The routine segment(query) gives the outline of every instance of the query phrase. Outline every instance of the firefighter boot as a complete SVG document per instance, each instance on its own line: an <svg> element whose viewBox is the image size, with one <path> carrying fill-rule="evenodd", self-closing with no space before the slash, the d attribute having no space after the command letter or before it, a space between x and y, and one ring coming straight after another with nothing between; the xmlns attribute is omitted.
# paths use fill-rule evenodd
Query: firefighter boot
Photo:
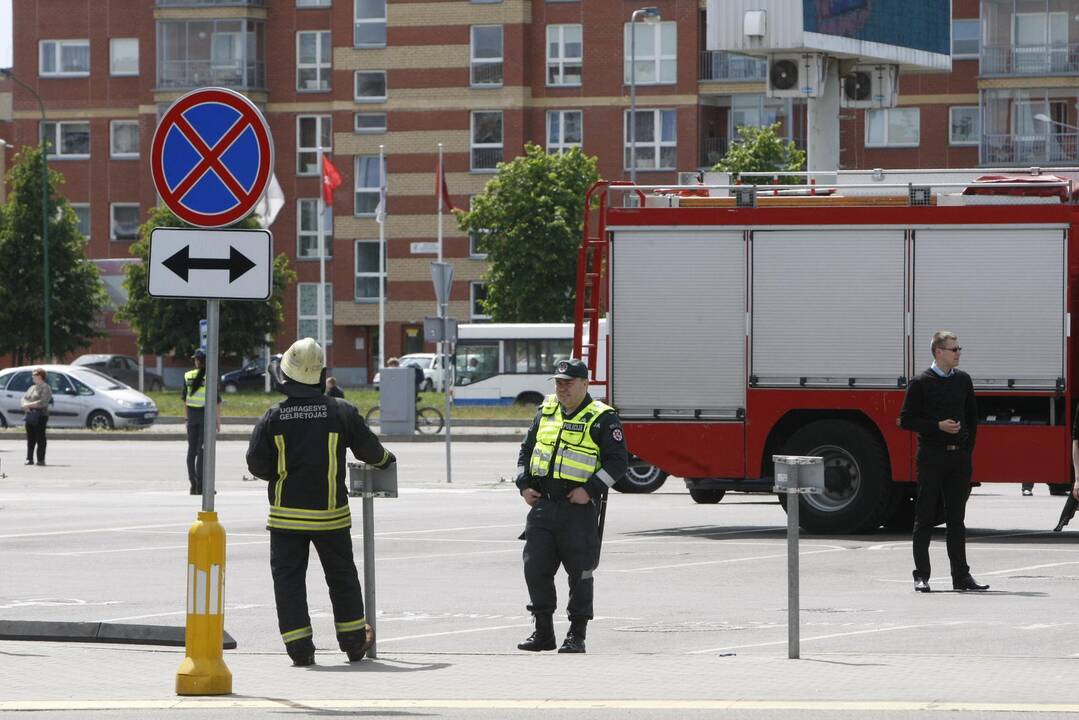
<svg viewBox="0 0 1079 720"><path fill-rule="evenodd" d="M363 640L358 644L350 648L344 648L348 658L349 662L357 662L363 659L375 642L375 634L373 629L370 625L366 625L363 632Z"/></svg>
<svg viewBox="0 0 1079 720"><path fill-rule="evenodd" d="M518 644L517 649L536 652L540 651L553 650L556 648L556 640L553 628L553 620L551 615L535 615L535 631L523 642Z"/></svg>
<svg viewBox="0 0 1079 720"><path fill-rule="evenodd" d="M572 621L570 628L564 641L558 651L560 653L586 653L585 645L586 631L586 621Z"/></svg>
<svg viewBox="0 0 1079 720"><path fill-rule="evenodd" d="M306 637L286 644L286 649L289 656L292 660L295 667L303 667L310 666L315 664L315 647L310 637Z"/></svg>

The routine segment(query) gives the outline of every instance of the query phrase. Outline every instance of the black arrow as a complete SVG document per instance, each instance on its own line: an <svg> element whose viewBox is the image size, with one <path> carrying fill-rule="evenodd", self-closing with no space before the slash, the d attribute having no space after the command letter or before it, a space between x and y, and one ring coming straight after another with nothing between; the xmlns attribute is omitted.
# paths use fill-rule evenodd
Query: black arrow
<svg viewBox="0 0 1079 720"><path fill-rule="evenodd" d="M257 265L234 247L230 245L230 254L228 259L220 258L190 258L189 254L190 246L185 246L163 262L164 266L169 269L186 282L188 281L189 271L194 269L213 270L228 270L230 284Z"/></svg>

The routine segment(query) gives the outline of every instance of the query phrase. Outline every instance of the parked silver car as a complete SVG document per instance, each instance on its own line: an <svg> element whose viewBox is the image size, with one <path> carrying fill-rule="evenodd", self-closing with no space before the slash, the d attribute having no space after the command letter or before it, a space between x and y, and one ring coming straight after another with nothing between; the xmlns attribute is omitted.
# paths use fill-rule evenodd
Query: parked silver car
<svg viewBox="0 0 1079 720"><path fill-rule="evenodd" d="M0 372L0 427L21 424L25 414L20 403L22 396L32 383L32 370L36 367L44 367L53 395L49 410L49 427L87 427L94 429L145 427L153 424L158 414L157 406L149 397L109 376L88 367L69 365L42 365L11 368Z"/></svg>

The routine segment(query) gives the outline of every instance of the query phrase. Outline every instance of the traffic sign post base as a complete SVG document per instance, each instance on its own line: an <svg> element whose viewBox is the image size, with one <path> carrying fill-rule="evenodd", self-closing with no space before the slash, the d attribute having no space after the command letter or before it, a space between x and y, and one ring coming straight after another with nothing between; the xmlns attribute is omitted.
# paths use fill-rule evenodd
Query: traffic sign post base
<svg viewBox="0 0 1079 720"><path fill-rule="evenodd" d="M176 694L181 695L219 695L232 693L232 675L223 659L223 597L224 593L226 533L218 521L216 512L198 512L198 519L188 531L188 564L185 649L186 655L176 675Z"/></svg>

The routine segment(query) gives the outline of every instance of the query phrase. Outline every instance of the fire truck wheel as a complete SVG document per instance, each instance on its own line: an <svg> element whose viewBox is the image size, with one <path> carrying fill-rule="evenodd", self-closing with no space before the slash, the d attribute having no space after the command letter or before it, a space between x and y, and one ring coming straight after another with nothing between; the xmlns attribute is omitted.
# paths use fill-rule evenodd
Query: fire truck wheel
<svg viewBox="0 0 1079 720"><path fill-rule="evenodd" d="M783 454L824 457L825 489L824 493L800 495L799 520L802 527L811 532L834 533L852 533L876 529L885 520L892 505L893 484L890 479L886 451L869 431L855 423L838 420L823 420L808 424L794 433L783 449ZM780 502L785 506L786 495L780 495Z"/></svg>
<svg viewBox="0 0 1079 720"><path fill-rule="evenodd" d="M692 499L699 504L715 504L720 502L724 496L726 490L718 489L690 489L689 492Z"/></svg>
<svg viewBox="0 0 1079 720"><path fill-rule="evenodd" d="M631 461L626 473L613 487L621 493L651 493L663 485L669 474L654 466L638 461Z"/></svg>

